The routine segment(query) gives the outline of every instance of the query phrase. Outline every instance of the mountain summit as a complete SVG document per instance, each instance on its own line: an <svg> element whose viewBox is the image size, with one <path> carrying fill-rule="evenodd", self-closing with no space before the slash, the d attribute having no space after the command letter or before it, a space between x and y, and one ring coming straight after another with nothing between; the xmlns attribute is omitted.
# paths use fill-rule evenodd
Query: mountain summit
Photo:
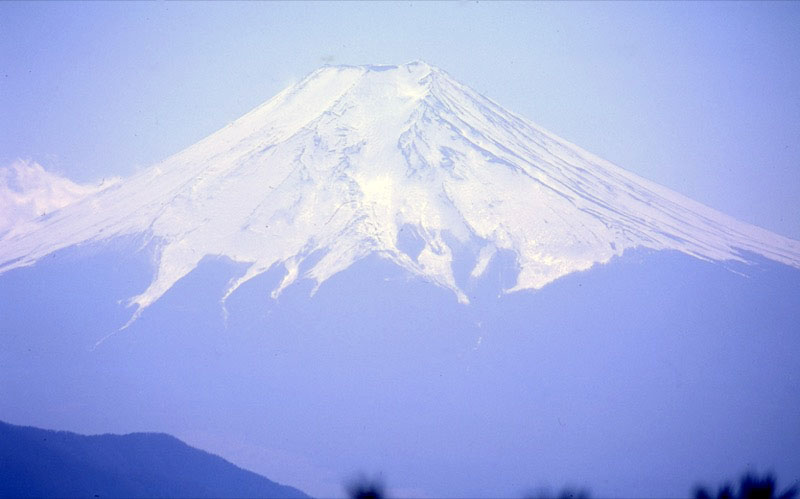
<svg viewBox="0 0 800 499"><path fill-rule="evenodd" d="M156 275L148 288L130 301L142 311L211 254L248 264L246 272L230 283L225 299L243 283L277 265L285 266L285 276L273 296L299 278L311 278L318 284L370 254L377 253L413 273L454 291L462 303L468 300L452 269L460 247L472 248L470 279L479 279L497 252L512 252L519 269L515 284L505 291L541 288L559 277L603 263L631 248L672 249L706 260L746 260L748 252L800 268L800 246L798 242L736 220L613 165L540 128L454 80L446 72L418 61L400 66L322 67L229 125L172 157L63 209L10 229L0 240L0 272L31 263L66 246L140 233L156 244Z"/></svg>

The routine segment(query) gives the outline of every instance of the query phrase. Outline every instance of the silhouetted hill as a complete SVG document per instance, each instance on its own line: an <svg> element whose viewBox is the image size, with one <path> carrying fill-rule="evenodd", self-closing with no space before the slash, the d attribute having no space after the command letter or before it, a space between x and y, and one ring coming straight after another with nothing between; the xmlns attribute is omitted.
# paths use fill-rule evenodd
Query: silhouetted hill
<svg viewBox="0 0 800 499"><path fill-rule="evenodd" d="M86 436L73 433L18 426L0 422L0 496L7 497L35 496L40 497L308 497L297 489L279 484L257 474L240 468L219 457L191 447L167 434L145 433Z"/></svg>

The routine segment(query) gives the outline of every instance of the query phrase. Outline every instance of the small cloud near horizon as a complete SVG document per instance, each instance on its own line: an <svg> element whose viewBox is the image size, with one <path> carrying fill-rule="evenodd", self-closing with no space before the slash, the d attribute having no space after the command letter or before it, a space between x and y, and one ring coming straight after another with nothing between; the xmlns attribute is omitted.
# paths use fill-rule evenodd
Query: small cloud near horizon
<svg viewBox="0 0 800 499"><path fill-rule="evenodd" d="M99 183L78 184L65 177L46 170L38 163L26 160L17 160L8 166L0 167L0 234L6 233L19 224L25 223L67 206L85 197L119 181L119 178L104 179Z"/></svg>

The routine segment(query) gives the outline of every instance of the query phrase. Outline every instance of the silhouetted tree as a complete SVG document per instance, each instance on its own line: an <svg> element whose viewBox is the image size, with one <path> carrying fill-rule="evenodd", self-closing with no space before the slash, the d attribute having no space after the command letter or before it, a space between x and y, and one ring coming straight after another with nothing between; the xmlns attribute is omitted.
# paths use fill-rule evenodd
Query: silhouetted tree
<svg viewBox="0 0 800 499"><path fill-rule="evenodd" d="M554 495L547 490L543 489L531 495L531 494L525 496L530 499L589 499L590 495L589 491L585 489L574 489L569 487L565 487L558 493Z"/></svg>
<svg viewBox="0 0 800 499"><path fill-rule="evenodd" d="M747 472L741 479L738 494L734 494L734 489L730 483L726 483L719 488L716 495L712 494L708 489L702 486L696 487L694 495L696 499L794 499L797 497L797 487L796 485L787 489L780 493L777 493L776 480L773 474L767 474L762 477Z"/></svg>
<svg viewBox="0 0 800 499"><path fill-rule="evenodd" d="M351 499L381 499L385 498L384 488L382 483L378 480L370 480L364 477L363 477L353 482L347 487L348 495Z"/></svg>

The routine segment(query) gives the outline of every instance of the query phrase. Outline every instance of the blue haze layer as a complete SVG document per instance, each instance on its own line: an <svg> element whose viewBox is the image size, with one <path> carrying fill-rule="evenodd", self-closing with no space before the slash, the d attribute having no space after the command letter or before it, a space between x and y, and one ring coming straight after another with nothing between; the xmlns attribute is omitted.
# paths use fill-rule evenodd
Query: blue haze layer
<svg viewBox="0 0 800 499"><path fill-rule="evenodd" d="M229 298L226 324L219 300L228 279L244 270L231 262L209 259L175 286L131 327L93 348L96 341L123 324L131 312L118 303L148 285L148 251L130 255L135 242L117 242L106 248L82 247L64 251L30 268L18 269L0 276L2 331L0 338L1 420L82 432L164 431L252 470L320 496L342 493L341 484L360 471L381 473L397 495L474 496L518 495L540 486L585 485L597 496L683 496L699 481L714 483L748 470L774 470L783 484L799 479L800 405L799 271L770 262L727 268L674 253L630 252L609 264L563 278L540 291L497 296L499 289L513 281L513 263L498 257L484 280L470 285L471 307L460 306L450 292L410 276L375 255L329 280L309 299L310 281L299 282L274 301L267 294L283 274L277 268L246 284ZM462 249L462 264L471 251Z"/></svg>

